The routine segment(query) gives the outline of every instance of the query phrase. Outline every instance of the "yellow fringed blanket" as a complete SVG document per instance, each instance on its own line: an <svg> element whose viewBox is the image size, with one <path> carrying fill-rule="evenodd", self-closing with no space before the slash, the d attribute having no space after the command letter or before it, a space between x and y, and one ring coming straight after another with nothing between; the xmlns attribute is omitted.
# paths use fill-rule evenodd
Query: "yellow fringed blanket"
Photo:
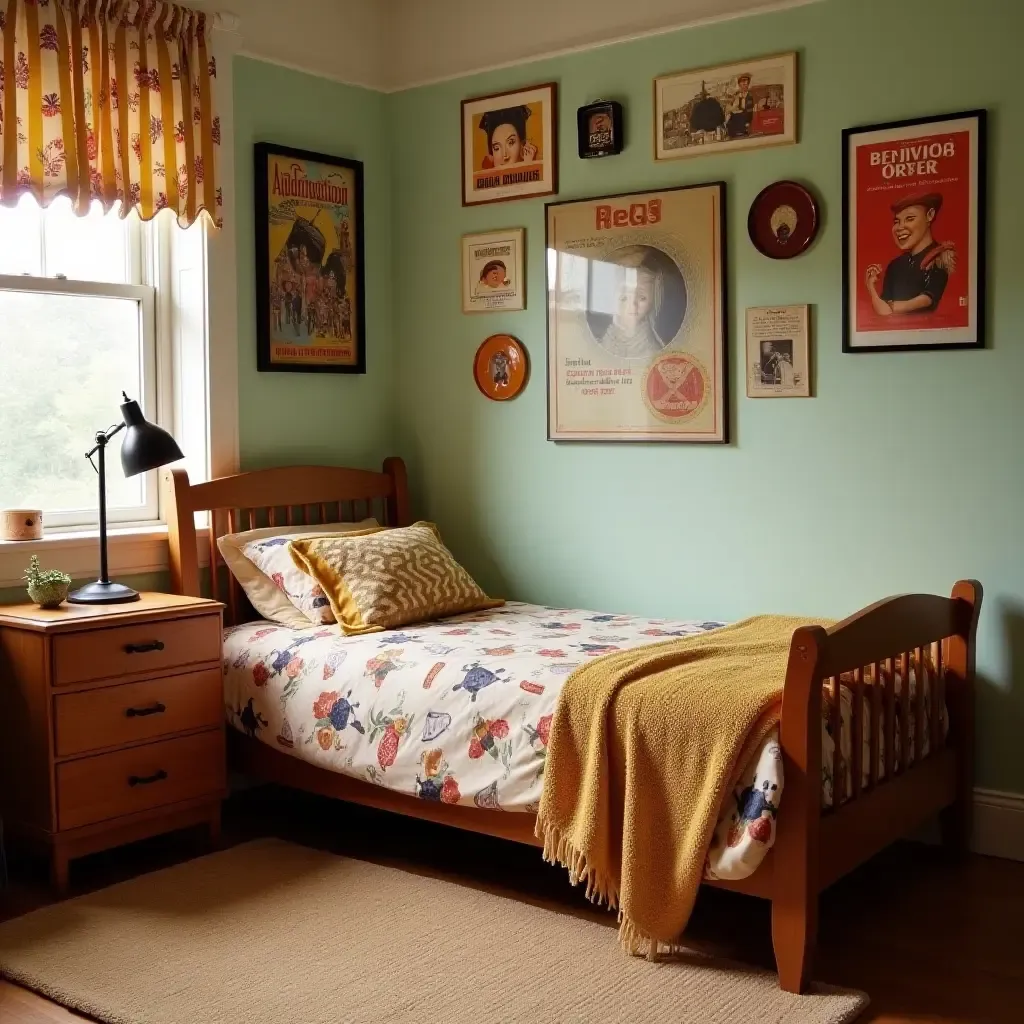
<svg viewBox="0 0 1024 1024"><path fill-rule="evenodd" d="M552 721L536 835L544 841L544 859L568 868L573 884L585 883L588 897L619 909L620 939L630 952L654 955L677 942L688 921L702 878L704 864L721 805L748 760L779 720L792 633L801 626L825 621L781 616L760 616L703 634L610 654L578 668L566 681Z"/></svg>

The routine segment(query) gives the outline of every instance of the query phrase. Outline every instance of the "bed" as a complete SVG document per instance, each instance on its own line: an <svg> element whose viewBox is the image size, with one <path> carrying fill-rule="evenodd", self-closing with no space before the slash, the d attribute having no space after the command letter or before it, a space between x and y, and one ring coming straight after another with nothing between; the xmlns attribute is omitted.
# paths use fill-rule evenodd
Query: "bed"
<svg viewBox="0 0 1024 1024"><path fill-rule="evenodd" d="M581 661L614 649L719 627L718 622L688 622L519 604L396 631L344 638L336 626L297 630L259 621L219 558L217 536L259 526L360 520L371 515L389 526L408 525L411 518L404 463L392 457L379 472L328 467L288 467L250 472L191 486L183 470L169 472L171 574L177 593L200 594L199 548L209 549L211 595L226 603L225 699L233 767L256 778L536 846L534 815L542 781L547 728L562 679ZM793 634L779 729L762 746L722 812L705 868L706 883L771 900L773 942L781 986L802 992L811 973L819 893L874 854L938 813L947 845L962 851L968 842L973 781L973 651L982 590L975 581L960 581L949 596L907 595L880 601L829 629L799 629ZM195 513L209 513L209 525L197 531Z"/></svg>

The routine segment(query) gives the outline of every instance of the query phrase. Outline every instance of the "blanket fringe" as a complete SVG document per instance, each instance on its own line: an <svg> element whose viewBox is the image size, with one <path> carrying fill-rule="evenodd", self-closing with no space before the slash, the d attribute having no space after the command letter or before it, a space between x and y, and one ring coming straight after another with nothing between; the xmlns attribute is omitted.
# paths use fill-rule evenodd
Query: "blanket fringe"
<svg viewBox="0 0 1024 1024"><path fill-rule="evenodd" d="M645 933L625 915L619 904L619 894L612 879L606 873L597 871L588 861L585 853L577 848L557 827L537 820L536 835L543 840L543 858L545 862L566 868L572 886L585 885L585 897L592 902L617 911L618 939L624 950L631 955L644 957L652 962L687 950L682 944L659 940Z"/></svg>

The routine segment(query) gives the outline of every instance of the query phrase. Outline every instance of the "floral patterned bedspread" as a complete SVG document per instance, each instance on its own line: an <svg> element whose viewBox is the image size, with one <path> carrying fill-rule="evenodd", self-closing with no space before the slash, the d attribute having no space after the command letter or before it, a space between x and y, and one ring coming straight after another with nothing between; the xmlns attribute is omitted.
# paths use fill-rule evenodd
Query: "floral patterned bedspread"
<svg viewBox="0 0 1024 1024"><path fill-rule="evenodd" d="M266 622L245 623L225 632L225 704L229 722L240 731L310 763L424 799L516 812L535 812L539 804L551 720L563 682L578 665L609 652L715 629L724 623L657 619L509 603L503 607L398 630L356 637L343 636L336 625L295 629ZM709 877L737 879L751 875L774 842L776 817L784 781L777 731L767 738L722 810L706 866ZM832 745L826 700L823 718L823 805L832 804ZM849 692L843 689L843 766L851 756Z"/></svg>

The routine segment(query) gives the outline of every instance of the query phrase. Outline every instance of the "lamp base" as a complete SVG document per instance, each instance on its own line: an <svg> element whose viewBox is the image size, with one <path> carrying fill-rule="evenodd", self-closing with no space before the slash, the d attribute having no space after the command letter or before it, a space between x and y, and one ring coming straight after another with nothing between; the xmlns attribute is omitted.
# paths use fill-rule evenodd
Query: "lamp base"
<svg viewBox="0 0 1024 1024"><path fill-rule="evenodd" d="M67 599L69 603L82 604L111 604L132 602L139 600L140 594L130 587L114 582L97 580L71 593Z"/></svg>

